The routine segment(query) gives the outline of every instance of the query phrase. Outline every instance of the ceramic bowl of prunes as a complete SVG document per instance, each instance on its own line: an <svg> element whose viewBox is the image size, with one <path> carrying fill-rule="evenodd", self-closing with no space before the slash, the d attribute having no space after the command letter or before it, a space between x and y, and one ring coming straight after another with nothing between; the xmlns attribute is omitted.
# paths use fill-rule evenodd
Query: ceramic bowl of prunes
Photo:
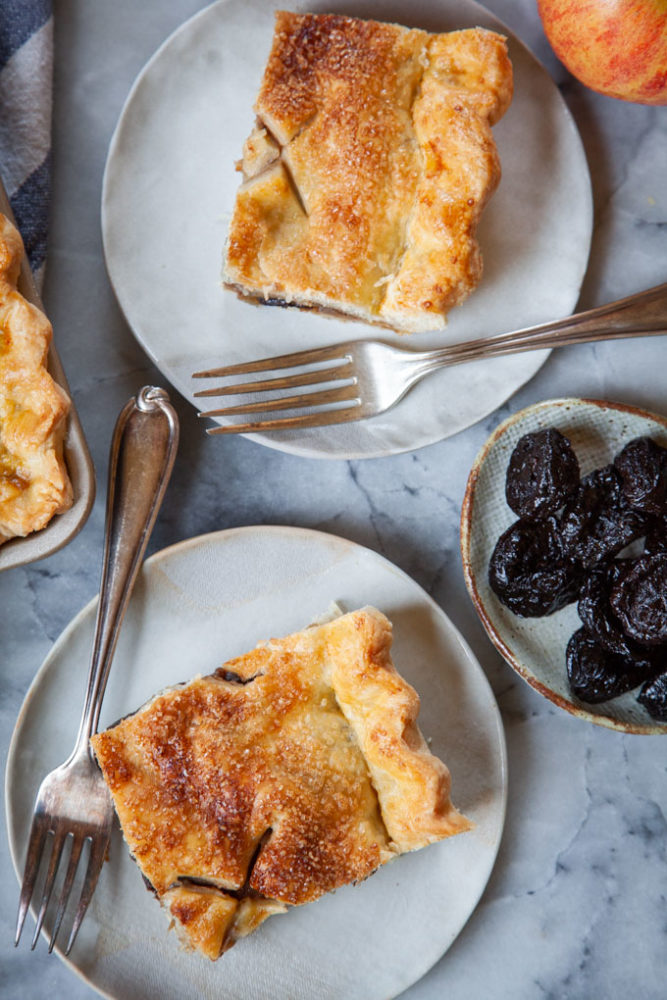
<svg viewBox="0 0 667 1000"><path fill-rule="evenodd" d="M479 454L470 473L462 511L461 550L467 589L489 636L504 658L529 684L560 707L581 718L621 731L648 734L667 733L667 418L618 403L581 399L558 399L537 404L511 416L496 429Z"/></svg>

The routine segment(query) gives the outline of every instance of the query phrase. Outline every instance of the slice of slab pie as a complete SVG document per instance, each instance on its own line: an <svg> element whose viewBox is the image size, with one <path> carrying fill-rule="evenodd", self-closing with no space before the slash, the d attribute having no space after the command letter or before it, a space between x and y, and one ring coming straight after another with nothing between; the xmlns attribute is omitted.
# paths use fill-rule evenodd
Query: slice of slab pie
<svg viewBox="0 0 667 1000"><path fill-rule="evenodd" d="M109 786L127 844L140 870L170 915L185 944L214 959L271 915L313 900L345 884L362 880L395 856L468 829L472 824L451 805L449 769L430 752L416 724L419 696L396 672L390 656L392 629L386 617L370 606L281 639L272 639L208 675L162 692L133 715L92 738L93 749Z"/></svg>
<svg viewBox="0 0 667 1000"><path fill-rule="evenodd" d="M51 325L42 312L28 302L17 290L17 282L24 251L20 234L5 216L0 213L0 544L16 536L25 536L46 526L53 516L66 510L72 503L72 490L63 457L63 441L70 402L65 392L54 381L46 368L48 351L52 335Z"/></svg>
<svg viewBox="0 0 667 1000"><path fill-rule="evenodd" d="M308 307L343 314L405 332L443 328L447 311L464 300L481 279L482 261L475 233L483 209L500 180L500 164L491 129L510 105L513 85L505 38L491 31L477 28L440 34L331 14L277 13L272 47L255 106L258 124L243 148L243 182L236 197L222 279L240 294L257 302Z"/></svg>

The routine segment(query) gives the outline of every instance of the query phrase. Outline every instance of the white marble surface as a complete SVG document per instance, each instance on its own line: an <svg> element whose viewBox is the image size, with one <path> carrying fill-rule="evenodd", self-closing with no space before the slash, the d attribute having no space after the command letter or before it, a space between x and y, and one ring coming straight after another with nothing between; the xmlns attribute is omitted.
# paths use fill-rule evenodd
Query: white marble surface
<svg viewBox="0 0 667 1000"><path fill-rule="evenodd" d="M540 399L571 395L616 399L665 413L667 348L663 338L562 349L502 410L455 437L412 454L363 462L307 461L239 439L206 439L190 407L176 399L182 422L182 444L177 468L150 549L216 528L253 523L286 523L327 529L376 549L407 571L433 595L467 638L493 685L505 723L509 754L510 792L506 830L496 867L478 909L443 961L405 995L406 1000L564 998L579 1000L633 996L653 1000L665 997L667 746L661 738L627 737L588 725L555 709L512 673L488 642L465 592L458 552L458 519L467 471L490 430L508 413ZM114 301L102 262L99 216L101 181L108 141L129 86L144 62L169 32L202 5L193 0L140 4L125 0L105 4L66 0L56 3L56 89L52 236L45 297L101 481L96 507L85 529L66 549L43 562L0 575L0 742L4 759L14 721L33 674L63 627L97 590L102 533L105 465L112 424L120 407L143 383L160 380L135 342ZM489 0L488 4L541 58L558 82L581 131L593 177L596 234L580 304L584 308L665 280L667 276L667 111L616 102L582 89L555 61L543 36L533 0ZM40 945L32 955L25 940L16 952L11 946L17 891L3 829L0 840L0 993L2 1000L49 997L88 1000L95 995Z"/></svg>

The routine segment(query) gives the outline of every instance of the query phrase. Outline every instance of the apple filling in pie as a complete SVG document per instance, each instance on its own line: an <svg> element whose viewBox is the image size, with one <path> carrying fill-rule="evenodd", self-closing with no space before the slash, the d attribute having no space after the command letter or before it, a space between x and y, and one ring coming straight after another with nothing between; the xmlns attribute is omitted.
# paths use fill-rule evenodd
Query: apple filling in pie
<svg viewBox="0 0 667 1000"><path fill-rule="evenodd" d="M396 672L390 656L391 624L378 610L366 608L281 639L274 639L223 665L216 673L164 691L133 715L92 738L93 749L112 794L125 839L136 862L188 946L214 959L271 915L311 901L347 883L363 880L391 858L471 828L470 822L451 805L449 769L429 751L416 723L420 703L417 694Z"/></svg>
<svg viewBox="0 0 667 1000"><path fill-rule="evenodd" d="M482 259L475 235L481 212L500 180L500 165L491 129L508 108L512 94L512 72L503 36L478 28L441 34L341 16L277 12L272 48L255 106L258 124L244 146L242 165L244 180L236 196L223 274L225 284L254 301L320 308L406 332L443 328L447 310L463 301L481 279Z"/></svg>
<svg viewBox="0 0 667 1000"><path fill-rule="evenodd" d="M4 215L0 214L0 544L16 536L25 536L46 526L53 516L66 510L72 503L72 490L63 457L63 439L70 402L66 394L53 380L46 369L48 349L52 334L51 325L41 311L29 303L16 289L23 253L23 245L19 233Z"/></svg>

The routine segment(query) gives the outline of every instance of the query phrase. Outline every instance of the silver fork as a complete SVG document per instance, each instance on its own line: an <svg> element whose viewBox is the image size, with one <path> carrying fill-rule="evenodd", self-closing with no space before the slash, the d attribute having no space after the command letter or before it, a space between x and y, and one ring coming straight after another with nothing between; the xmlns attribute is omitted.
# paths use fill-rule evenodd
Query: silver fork
<svg viewBox="0 0 667 1000"><path fill-rule="evenodd" d="M70 952L93 893L108 847L114 811L111 796L90 750L89 739L97 727L101 704L121 623L172 469L178 441L178 420L164 389L146 386L123 408L115 427L110 454L103 566L94 642L83 712L75 747L68 759L43 779L35 803L20 898L15 941L17 946L43 858L48 850L47 839L52 842L32 944L33 950L42 928L66 842L71 841L70 852L50 938L49 953L53 948L65 913L84 846L89 841L90 848L82 886L65 953Z"/></svg>
<svg viewBox="0 0 667 1000"><path fill-rule="evenodd" d="M208 434L221 434L275 431L323 426L364 419L384 412L400 400L414 384L435 370L456 364L514 353L587 342L667 333L667 283L561 320L504 334L451 345L434 351L415 352L379 341L366 340L354 341L196 372L192 378L217 378L278 371L284 369L302 369L289 375L213 387L195 393L195 397L212 397L253 393L270 393L266 398L201 412L200 417L236 417L290 410L303 411L284 417L260 418L208 428ZM307 387L325 386L322 390L292 392ZM277 396L273 394L287 390L288 396Z"/></svg>

